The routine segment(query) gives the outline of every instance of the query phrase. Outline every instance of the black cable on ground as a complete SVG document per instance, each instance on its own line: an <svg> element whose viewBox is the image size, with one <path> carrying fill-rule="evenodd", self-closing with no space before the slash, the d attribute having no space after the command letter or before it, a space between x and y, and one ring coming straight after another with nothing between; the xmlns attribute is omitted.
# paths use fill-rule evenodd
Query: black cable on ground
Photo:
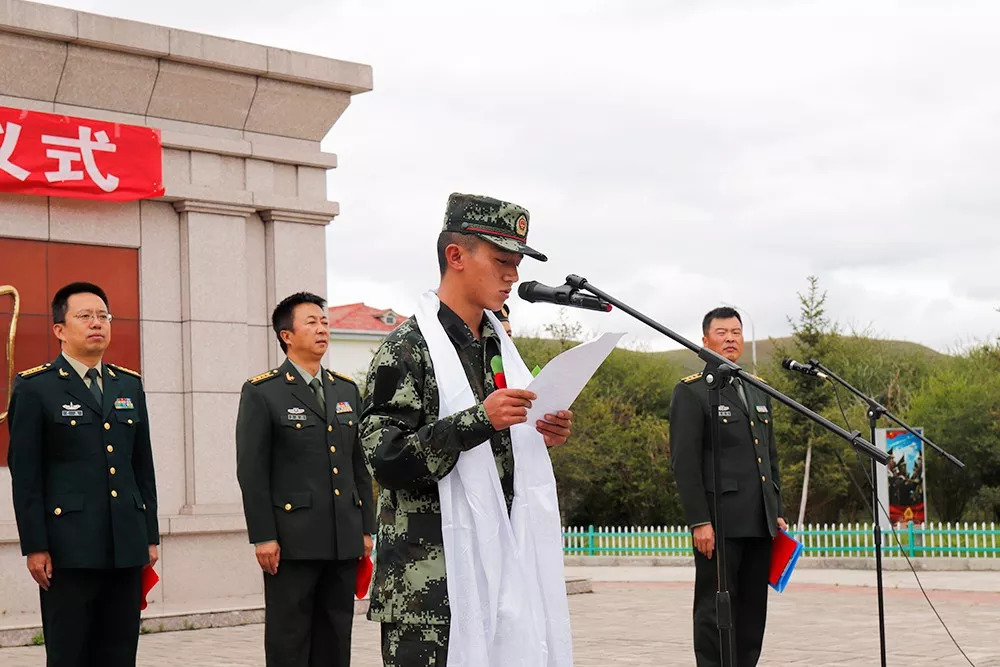
<svg viewBox="0 0 1000 667"><path fill-rule="evenodd" d="M974 662L969 657L955 638L928 595L910 559L902 545L895 527L888 519L890 514L879 499L879 508L886 518L895 541L900 553L905 559L924 598L958 651L972 667L976 667ZM850 470L838 452L834 450L836 457L859 492L870 517L874 514L868 495L863 491L856 481ZM834 389L837 402L848 430L854 431L847 416L840 398L839 387L831 380L830 382ZM872 489L876 481L873 480L859 453L854 450L862 469Z"/></svg>

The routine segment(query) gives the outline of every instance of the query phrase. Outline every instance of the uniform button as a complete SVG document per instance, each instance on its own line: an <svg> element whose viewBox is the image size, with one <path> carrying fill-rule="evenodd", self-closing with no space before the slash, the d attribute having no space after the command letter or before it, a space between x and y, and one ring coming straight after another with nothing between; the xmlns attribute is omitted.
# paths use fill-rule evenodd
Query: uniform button
<svg viewBox="0 0 1000 667"><path fill-rule="evenodd" d="M353 421L351 420L349 420L348 425L350 427L354 426L353 425Z"/></svg>
<svg viewBox="0 0 1000 667"><path fill-rule="evenodd" d="M340 490L335 488L334 493L336 496L340 496L341 494Z"/></svg>
<svg viewBox="0 0 1000 667"><path fill-rule="evenodd" d="M108 444L106 448L106 451L109 453L113 453L114 449L114 448L112 445Z"/></svg>
<svg viewBox="0 0 1000 667"><path fill-rule="evenodd" d="M753 421L751 421L750 424L752 427L755 426L755 422Z"/></svg>
<svg viewBox="0 0 1000 667"><path fill-rule="evenodd" d="M328 425L328 432L332 432L333 431L333 427L332 425Z"/></svg>
<svg viewBox="0 0 1000 667"><path fill-rule="evenodd" d="M76 420L71 420L70 425L72 426L76 426L77 423Z"/></svg>
<svg viewBox="0 0 1000 667"><path fill-rule="evenodd" d="M293 506L289 503L287 503L284 505L284 509L287 511L291 511L292 507Z"/></svg>
<svg viewBox="0 0 1000 667"><path fill-rule="evenodd" d="M760 457L757 458L758 463L762 463L762 458Z"/></svg>
<svg viewBox="0 0 1000 667"><path fill-rule="evenodd" d="M115 467L111 467L109 471L111 475L115 475L116 473L116 469Z"/></svg>
<svg viewBox="0 0 1000 667"><path fill-rule="evenodd" d="M757 445L759 444L759 440L755 438L754 442L756 446Z"/></svg>
<svg viewBox="0 0 1000 667"><path fill-rule="evenodd" d="M330 452L333 453L337 452L336 451L336 447L335 446L331 446L330 448Z"/></svg>
<svg viewBox="0 0 1000 667"><path fill-rule="evenodd" d="M333 473L334 475L338 475L339 473L339 469L336 467L333 468Z"/></svg>
<svg viewBox="0 0 1000 667"><path fill-rule="evenodd" d="M127 422L130 425L134 424L132 419L128 419Z"/></svg>
<svg viewBox="0 0 1000 667"><path fill-rule="evenodd" d="M302 427L301 423L296 423L296 427L297 429L301 429Z"/></svg>
<svg viewBox="0 0 1000 667"><path fill-rule="evenodd" d="M111 492L111 496L114 498L117 498L118 494L116 490L112 490Z"/></svg>
<svg viewBox="0 0 1000 667"><path fill-rule="evenodd" d="M723 421L724 423L728 423L728 419L724 418Z"/></svg>
<svg viewBox="0 0 1000 667"><path fill-rule="evenodd" d="M63 510L59 507L56 507L54 510L54 515L58 516L61 515L62 511Z"/></svg>
<svg viewBox="0 0 1000 667"><path fill-rule="evenodd" d="M766 480L766 476L762 475L761 478L762 482L765 482Z"/></svg>
<svg viewBox="0 0 1000 667"><path fill-rule="evenodd" d="M106 422L104 424L104 429L106 430L110 430L111 426L110 423Z"/></svg>

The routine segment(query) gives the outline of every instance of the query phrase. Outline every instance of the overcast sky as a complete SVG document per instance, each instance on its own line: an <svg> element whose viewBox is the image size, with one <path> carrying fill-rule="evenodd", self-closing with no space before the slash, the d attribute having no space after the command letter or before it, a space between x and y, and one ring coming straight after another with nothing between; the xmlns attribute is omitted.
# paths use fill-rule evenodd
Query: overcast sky
<svg viewBox="0 0 1000 667"><path fill-rule="evenodd" d="M382 0L174 0L168 4L127 0L61 0L54 4L372 64L376 89L356 98L323 144L341 160L329 178L329 197L341 203L342 213L327 230L330 304L360 301L410 314L420 291L438 281L433 246L450 191L487 194L522 204L531 211L530 245L550 255L548 264L524 259L521 279L557 284L574 272L689 337L699 336L701 314L721 302L737 303L753 320L758 338L786 335L807 275L816 274L829 294L829 314L846 327L869 328L880 336L914 340L944 351L999 332L1000 189L997 185L1000 156L1000 2L764 2L513 0L502 2ZM631 343L658 349L673 346L621 313L571 313L593 331L628 330ZM511 304L515 331L535 330L558 317L554 306L527 304L514 297Z"/></svg>

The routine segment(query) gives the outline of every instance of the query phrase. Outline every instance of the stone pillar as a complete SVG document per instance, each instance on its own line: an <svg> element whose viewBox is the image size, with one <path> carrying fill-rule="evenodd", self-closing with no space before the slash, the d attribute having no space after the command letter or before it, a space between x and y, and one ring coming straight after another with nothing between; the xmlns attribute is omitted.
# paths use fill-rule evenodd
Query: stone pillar
<svg viewBox="0 0 1000 667"><path fill-rule="evenodd" d="M181 311L184 423L186 481L183 514L214 514L239 513L241 509L236 473L234 435L240 388L247 375L248 331L247 258L247 218L255 211L251 207L202 201L185 200L173 203L180 216Z"/></svg>

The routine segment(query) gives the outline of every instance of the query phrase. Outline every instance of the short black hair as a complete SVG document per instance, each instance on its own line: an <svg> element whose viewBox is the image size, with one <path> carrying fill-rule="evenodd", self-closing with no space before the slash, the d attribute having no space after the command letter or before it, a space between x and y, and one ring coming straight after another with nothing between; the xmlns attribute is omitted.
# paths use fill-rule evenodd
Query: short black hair
<svg viewBox="0 0 1000 667"><path fill-rule="evenodd" d="M723 306L711 310L704 316L702 324L703 335L707 335L712 321L716 319L727 319L735 317L742 326L742 320L738 311L731 307Z"/></svg>
<svg viewBox="0 0 1000 667"><path fill-rule="evenodd" d="M325 311L327 302L320 296L306 292L298 292L283 299L275 308L271 316L272 326L282 351L287 353L287 346L280 336L281 330L293 331L294 317L294 310L299 305L307 303L315 304Z"/></svg>
<svg viewBox="0 0 1000 667"><path fill-rule="evenodd" d="M54 296L51 305L53 321L54 324L64 324L68 308L68 300L72 295L86 293L94 294L102 299L110 311L110 304L105 292L102 288L95 284L87 282L74 282L64 286L57 291Z"/></svg>
<svg viewBox="0 0 1000 667"><path fill-rule="evenodd" d="M451 244L455 244L467 250L473 251L483 239L471 234L465 234L460 232L444 231L439 234L437 242L437 252L440 274L443 278L447 268L447 259L445 255L446 248Z"/></svg>

